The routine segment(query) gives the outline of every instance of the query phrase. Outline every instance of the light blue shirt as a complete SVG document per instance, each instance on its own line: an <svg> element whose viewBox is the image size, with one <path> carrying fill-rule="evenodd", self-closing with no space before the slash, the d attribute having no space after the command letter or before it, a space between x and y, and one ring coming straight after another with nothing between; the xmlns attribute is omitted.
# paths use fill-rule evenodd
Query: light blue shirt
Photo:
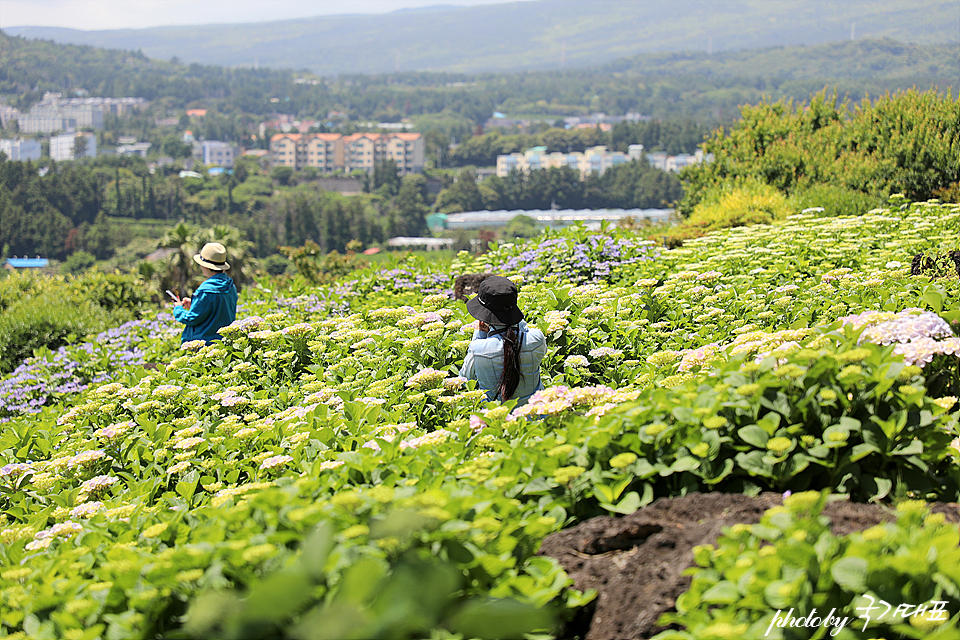
<svg viewBox="0 0 960 640"><path fill-rule="evenodd" d="M487 400L496 400L496 391L503 368L503 334L488 336L487 332L476 330L459 374L465 378L477 380L480 388L486 391ZM538 328L528 328L525 322L519 322L521 376L517 387L511 399L517 399L517 407L526 404L532 394L544 388L540 374L540 364L546 352L546 342L543 334ZM490 327L495 330L503 327Z"/></svg>

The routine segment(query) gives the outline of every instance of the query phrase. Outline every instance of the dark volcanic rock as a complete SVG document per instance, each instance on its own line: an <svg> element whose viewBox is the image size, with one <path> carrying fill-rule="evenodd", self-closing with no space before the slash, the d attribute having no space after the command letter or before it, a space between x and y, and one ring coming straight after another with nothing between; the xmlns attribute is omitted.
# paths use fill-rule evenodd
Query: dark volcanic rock
<svg viewBox="0 0 960 640"><path fill-rule="evenodd" d="M660 499L627 517L598 517L544 539L539 554L555 558L573 578L579 590L596 589L599 597L568 626L565 636L580 636L590 640L647 639L666 628L656 624L661 614L673 609L677 597L689 587L691 578L681 574L693 564L693 547L715 543L723 527L739 523L755 524L767 509L782 503L781 494L765 493L753 498L741 494L695 493L680 498ZM839 500L827 504L823 514L830 518L833 533L843 535L894 519L893 508L870 504L860 504ZM955 504L935 504L931 510L945 513L950 522L960 522L960 508Z"/></svg>

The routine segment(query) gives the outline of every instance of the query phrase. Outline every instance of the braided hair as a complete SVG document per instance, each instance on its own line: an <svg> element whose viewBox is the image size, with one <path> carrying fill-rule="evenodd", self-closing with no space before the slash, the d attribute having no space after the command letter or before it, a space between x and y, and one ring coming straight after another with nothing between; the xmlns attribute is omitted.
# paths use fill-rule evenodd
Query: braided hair
<svg viewBox="0 0 960 640"><path fill-rule="evenodd" d="M520 354L521 346L519 327L514 324L505 329L503 336L503 369L498 384L496 395L503 401L510 399L516 390L522 375Z"/></svg>

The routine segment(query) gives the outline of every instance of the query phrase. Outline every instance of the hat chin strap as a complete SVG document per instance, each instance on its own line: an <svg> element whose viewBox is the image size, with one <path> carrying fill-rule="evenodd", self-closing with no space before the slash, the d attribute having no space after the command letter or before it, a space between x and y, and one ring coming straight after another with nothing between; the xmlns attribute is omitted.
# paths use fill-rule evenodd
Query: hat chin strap
<svg viewBox="0 0 960 640"><path fill-rule="evenodd" d="M514 325L508 325L504 327L495 329L488 331L488 336L493 336L503 334L507 332L511 327L518 327L518 323Z"/></svg>

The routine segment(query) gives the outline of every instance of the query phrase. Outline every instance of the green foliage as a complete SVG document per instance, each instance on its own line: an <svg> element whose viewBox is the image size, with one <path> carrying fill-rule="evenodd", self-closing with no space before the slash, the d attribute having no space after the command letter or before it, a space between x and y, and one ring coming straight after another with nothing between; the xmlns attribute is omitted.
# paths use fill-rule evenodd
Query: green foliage
<svg viewBox="0 0 960 640"><path fill-rule="evenodd" d="M79 277L75 277L68 280L68 287L72 293L110 312L121 312L119 317L124 318L132 316L139 317L140 312L149 300L142 282L134 275L115 273L108 274L96 271L90 271Z"/></svg>
<svg viewBox="0 0 960 640"><path fill-rule="evenodd" d="M427 180L421 175L408 175L397 181L398 187L397 197L393 200L391 210L392 220L388 222L388 230L390 235L409 236L415 237L423 235L427 232L426 215L428 211L427 203L430 197L427 187ZM388 172L388 176L394 174Z"/></svg>
<svg viewBox="0 0 960 640"><path fill-rule="evenodd" d="M457 175L452 184L439 193L435 204L437 211L445 213L454 213L468 211L477 211L483 209L483 200L477 184L476 170L472 168L465 168Z"/></svg>
<svg viewBox="0 0 960 640"><path fill-rule="evenodd" d="M813 492L791 494L782 505L768 510L757 525L736 525L726 528L716 544L698 547L693 555L697 564L690 588L676 600L677 612L663 615L661 623L677 625L681 630L661 632L655 640L691 640L698 638L770 637L784 640L816 637L861 638L891 637L910 638L948 638L956 635L958 609L954 596L960 589L958 525L946 523L943 514L930 514L924 502L906 501L898 504L896 523L883 523L860 532L839 536L831 533L829 520L820 514L829 496ZM787 618L808 618L820 620L806 627L787 626ZM837 621L824 624L830 613ZM879 601L893 605L888 609Z"/></svg>
<svg viewBox="0 0 960 640"><path fill-rule="evenodd" d="M880 208L885 204L882 198L849 188L833 184L823 183L818 183L796 189L790 199L796 209L802 210L822 208L824 216L860 216L871 210Z"/></svg>
<svg viewBox="0 0 960 640"><path fill-rule="evenodd" d="M62 292L50 291L39 294L8 309L0 317L0 372L6 373L12 370L39 348L55 349L106 327L110 317L103 309L77 298L64 298Z"/></svg>
<svg viewBox="0 0 960 640"><path fill-rule="evenodd" d="M676 227L667 230L665 236L669 244L679 244L685 239L701 236L720 229L760 224L768 224L785 218L793 209L787 198L775 188L756 179L748 178L743 180L729 181L707 190L689 218Z"/></svg>
<svg viewBox="0 0 960 640"><path fill-rule="evenodd" d="M308 282L314 285L329 282L339 277L350 273L358 268L365 266L366 262L351 251L344 256L335 251L324 254L318 245L309 240L301 247L279 247L280 251L293 265L299 274Z"/></svg>
<svg viewBox="0 0 960 640"><path fill-rule="evenodd" d="M606 445L588 453L606 458L627 451L639 457L614 480L633 478L622 490L653 498L678 490L717 490L748 493L827 488L860 501L888 498L895 482L903 483L911 495L937 500L958 494L960 475L949 449L952 427L931 430L930 425L954 420L924 392L924 383L887 356L892 347L857 346L855 336L831 336L827 341L820 335L801 342L793 354L789 348L758 356L759 363L746 363L736 358L712 364L711 384L697 376L686 382L664 380L665 388L641 406L603 418ZM798 330L781 339L795 340L805 333ZM746 351L752 360L755 350Z"/></svg>
<svg viewBox="0 0 960 640"><path fill-rule="evenodd" d="M273 180L277 182L281 186L285 186L289 185L294 173L293 167L279 165L273 168L270 175Z"/></svg>
<svg viewBox="0 0 960 640"><path fill-rule="evenodd" d="M65 281L63 279L17 274L0 282L0 356L0 372L9 372L40 348L54 349L114 325L138 316L147 299L143 287L136 277L88 271L81 276Z"/></svg>
<svg viewBox="0 0 960 640"><path fill-rule="evenodd" d="M326 569L336 544L335 531L331 522L322 522L304 540L298 560L292 564L252 581L245 593L237 590L203 592L192 601L183 631L193 638L290 638L307 639L422 638L441 629L475 638L521 637L527 633L550 630L551 612L515 601L462 597L463 577L453 562L436 557L425 543L415 544L401 554L390 554L385 558L364 558L340 570L340 576L328 576ZM378 541L388 536L413 538L430 522L410 511L387 514L377 525L379 533L371 533L371 540ZM340 578L339 588L331 578Z"/></svg>
<svg viewBox="0 0 960 640"><path fill-rule="evenodd" d="M959 321L960 280L908 276L909 258L958 235L960 206L898 203L858 218L820 218L807 212L773 224L716 231L669 252L621 228L555 230L534 245L502 244L483 256L460 255L451 266L407 258L314 287L300 277L243 292L243 315L215 345L182 347L174 332L139 334L136 344L161 366L150 371L118 365L96 370L114 379L76 394L61 393L33 414L18 408L0 434L4 470L0 502L6 520L0 535L0 617L9 632L36 636L183 637L186 611L198 637L242 628L252 636L297 633L308 611L325 617L312 629L371 635L402 613L397 629L413 635L515 636L510 627L489 628L524 616L503 600L569 615L594 596L576 591L556 561L536 555L543 537L592 515L630 513L652 499L702 489L741 491L827 486L865 500L936 496L956 501L958 455L949 445L959 434L955 398L941 397L933 381L940 363L955 384L958 358L942 350L933 362L907 366L905 346L919 358L934 345L954 348L940 319L906 313L914 332L939 338L879 346L835 322L848 313L884 321L916 306ZM474 331L465 306L445 295L457 273L488 271L516 277L527 322L548 335L541 373L547 389L527 407L487 402L474 382L454 377ZM889 581L903 594L909 585L954 587L936 574L955 565L956 533L948 549L938 538L932 547L869 548L867 572L899 563L927 574ZM842 585L863 564L846 562L830 574ZM65 346L64 359L91 357L91 345ZM56 361L40 358L49 365L32 385L57 381ZM411 574L427 600L411 611ZM791 572L801 590L818 585ZM946 559L934 572L932 548ZM311 541L319 525L328 537Z"/></svg>
<svg viewBox="0 0 960 640"><path fill-rule="evenodd" d="M475 199L452 196L463 192L459 182L438 194L437 206L460 210L477 210L464 208L469 203L491 210L504 209L518 209L523 210L559 208L659 208L667 206L682 195L680 183L676 176L652 167L644 159L611 167L601 175L590 173L582 179L578 171L570 167L553 167L525 172L513 170L505 177L492 176L481 183L479 190L480 206Z"/></svg>
<svg viewBox="0 0 960 640"><path fill-rule="evenodd" d="M277 276L282 275L287 272L292 265L289 259L279 254L274 254L266 257L262 262L265 271L272 276Z"/></svg>
<svg viewBox="0 0 960 640"><path fill-rule="evenodd" d="M679 208L687 215L720 183L755 177L787 194L824 184L880 199L899 192L914 201L933 198L936 192L958 182L960 173L960 101L933 89L926 91L910 90L865 101L850 114L847 103L837 104L836 93L831 97L824 91L812 97L808 107L788 100L770 101L742 108L742 120L727 133L718 130L704 148L715 156L714 161L687 168L682 173L688 189Z"/></svg>
<svg viewBox="0 0 960 640"><path fill-rule="evenodd" d="M95 256L85 251L78 251L68 256L61 267L61 271L66 274L77 274L92 268L96 262Z"/></svg>
<svg viewBox="0 0 960 640"><path fill-rule="evenodd" d="M528 216L522 215L518 215L512 218L502 232L503 236L507 238L533 238L540 234L540 229L534 219Z"/></svg>

